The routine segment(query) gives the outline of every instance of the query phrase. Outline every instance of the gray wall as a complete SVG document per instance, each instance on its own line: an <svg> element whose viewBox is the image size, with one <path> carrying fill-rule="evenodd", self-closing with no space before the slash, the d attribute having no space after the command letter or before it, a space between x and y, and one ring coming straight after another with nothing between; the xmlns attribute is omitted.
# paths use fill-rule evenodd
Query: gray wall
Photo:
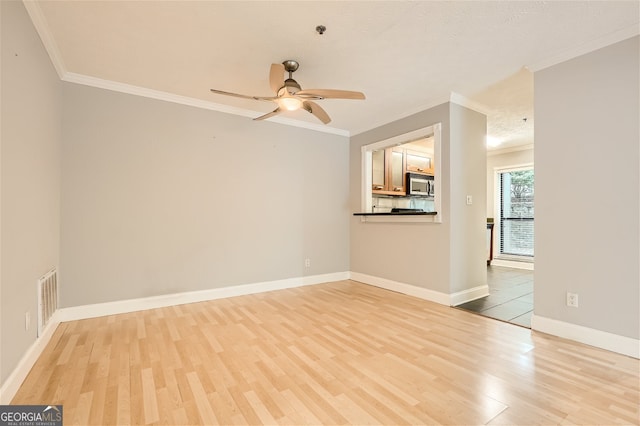
<svg viewBox="0 0 640 426"><path fill-rule="evenodd" d="M348 138L225 114L78 85L64 84L62 236L61 254L62 306L66 307L328 273L349 271L348 150ZM311 268L304 268L304 258L311 258Z"/></svg>
<svg viewBox="0 0 640 426"><path fill-rule="evenodd" d="M451 273L450 294L485 284L487 279L486 272L486 183L486 116L470 109L451 103L450 108L451 120L449 165L450 169L450 241ZM467 195L472 195L472 205L467 205Z"/></svg>
<svg viewBox="0 0 640 426"><path fill-rule="evenodd" d="M351 212L358 212L361 208L361 147L382 140L438 123L442 123L441 170L440 170L442 206L441 211L442 223L362 223L358 217L351 217L351 267L352 271L411 285L447 294L486 284L485 227L486 157L484 146L486 130L486 118L480 114L455 104L446 103L425 111L352 137L350 154L351 158ZM466 194L473 195L475 203L471 206L466 206Z"/></svg>
<svg viewBox="0 0 640 426"><path fill-rule="evenodd" d="M437 291L448 294L450 277L449 266L449 213L448 204L449 196L448 161L442 161L442 214L443 220L442 224L427 223L423 224L399 223L362 223L359 217L351 217L351 271L370 275ZM444 159L448 159L449 145L449 104L443 104L436 107L375 129L351 137L350 164L351 212L359 212L361 208L361 146L382 140L438 123L442 123L442 150Z"/></svg>
<svg viewBox="0 0 640 426"><path fill-rule="evenodd" d="M639 218L639 92L639 38L635 37L535 73L535 160L536 168L535 315L558 320L637 339L640 335ZM579 294L579 308L565 307L565 294L568 290Z"/></svg>
<svg viewBox="0 0 640 426"><path fill-rule="evenodd" d="M0 182L1 214L0 299L1 345L0 382L4 382L28 348L36 340L37 326L37 299L36 284L39 277L58 264L59 251L60 177L60 145L61 141L60 114L61 83L21 2L3 0L0 4L1 12L1 48L2 52L1 101L2 127L0 137L1 149ZM25 312L31 313L31 329L25 330Z"/></svg>

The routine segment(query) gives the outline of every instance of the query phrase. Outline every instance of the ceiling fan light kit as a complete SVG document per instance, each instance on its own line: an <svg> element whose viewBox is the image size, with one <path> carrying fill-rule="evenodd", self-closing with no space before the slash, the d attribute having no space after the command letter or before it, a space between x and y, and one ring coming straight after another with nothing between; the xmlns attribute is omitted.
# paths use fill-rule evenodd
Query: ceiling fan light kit
<svg viewBox="0 0 640 426"><path fill-rule="evenodd" d="M271 97L251 96L228 92L215 89L210 89L213 93L242 98L274 102L279 106L274 110L253 120L263 120L279 114L284 111L292 111L303 109L313 115L325 124L328 124L331 120L327 113L317 104L312 101L326 99L348 99L365 100L365 95L360 92L330 89L313 89L303 90L296 80L293 79L292 75L299 67L299 63L294 60L286 60L280 64L272 64L270 70L269 78L270 86L276 95ZM283 81L285 72L288 72L288 78Z"/></svg>
<svg viewBox="0 0 640 426"><path fill-rule="evenodd" d="M298 99L294 97L281 97L276 100L276 102L280 108L288 111L292 111L300 109L302 106L302 102Z"/></svg>

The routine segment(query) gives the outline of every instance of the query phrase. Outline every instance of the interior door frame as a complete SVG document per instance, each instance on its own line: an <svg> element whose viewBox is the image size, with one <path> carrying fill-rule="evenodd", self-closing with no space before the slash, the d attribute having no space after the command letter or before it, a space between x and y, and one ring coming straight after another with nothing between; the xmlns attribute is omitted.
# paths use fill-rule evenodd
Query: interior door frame
<svg viewBox="0 0 640 426"><path fill-rule="evenodd" d="M515 165L494 167L494 233L493 237L494 257L492 264L499 266L520 267L524 269L532 269L535 262L535 255L530 257L528 256L504 255L500 253L501 224L500 207L501 192L500 181L500 174L514 171L533 170L535 175L535 170L534 163L525 163ZM534 228L534 240L535 238L535 226ZM534 206L535 204L535 194L534 196ZM531 266L527 266L529 263Z"/></svg>

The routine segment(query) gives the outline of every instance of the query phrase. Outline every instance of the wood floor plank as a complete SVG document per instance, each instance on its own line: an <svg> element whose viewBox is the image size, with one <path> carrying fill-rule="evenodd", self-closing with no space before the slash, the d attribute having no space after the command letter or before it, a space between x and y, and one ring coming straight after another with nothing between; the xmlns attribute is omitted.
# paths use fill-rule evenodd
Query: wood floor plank
<svg viewBox="0 0 640 426"><path fill-rule="evenodd" d="M118 424L117 415L118 405L117 407L118 399L118 390L117 383L115 386L110 384L106 390L106 394L104 400L104 404L103 415L101 424L110 425Z"/></svg>
<svg viewBox="0 0 640 426"><path fill-rule="evenodd" d="M72 424L85 425L90 424L90 413L92 402L93 392L86 392L79 395L78 401L69 415ZM63 409L63 415L68 415L64 411Z"/></svg>
<svg viewBox="0 0 640 426"><path fill-rule="evenodd" d="M157 399L157 391L153 376L153 372L151 368L145 368L141 371L142 379L142 392L143 398L145 424L151 424L159 421L159 413Z"/></svg>
<svg viewBox="0 0 640 426"><path fill-rule="evenodd" d="M104 413L107 406L106 398L107 394L106 378L98 378L92 391L92 397L88 419L90 424L95 425L107 424L104 420Z"/></svg>
<svg viewBox="0 0 640 426"><path fill-rule="evenodd" d="M156 393L158 410L158 419L157 424L178 424L173 415L174 408L169 395L169 391L166 387L158 388Z"/></svg>
<svg viewBox="0 0 640 426"><path fill-rule="evenodd" d="M350 281L343 281L110 316L60 324L11 403L18 404L64 404L65 425L214 424L584 424L640 424L640 364L638 360L397 293Z"/></svg>
<svg viewBox="0 0 640 426"><path fill-rule="evenodd" d="M260 424L265 424L270 425L278 423L271 413L267 408L263 401L259 398L254 390L248 391L243 393L245 398L249 403L251 407L254 411L260 420Z"/></svg>
<svg viewBox="0 0 640 426"><path fill-rule="evenodd" d="M196 372L189 372L187 375L187 380L192 390L200 418L204 424L219 424L218 420L209 402L206 392Z"/></svg>
<svg viewBox="0 0 640 426"><path fill-rule="evenodd" d="M285 397L291 408L288 412L290 417L300 419L300 421L296 420L296 424L304 424L309 425L322 424L323 422L317 417L314 414L292 391L291 389L287 389L281 393Z"/></svg>
<svg viewBox="0 0 640 426"><path fill-rule="evenodd" d="M130 424L139 425L145 424L144 411L143 386L142 381L142 369L139 363L131 362L130 367L131 371L129 384L130 388Z"/></svg>

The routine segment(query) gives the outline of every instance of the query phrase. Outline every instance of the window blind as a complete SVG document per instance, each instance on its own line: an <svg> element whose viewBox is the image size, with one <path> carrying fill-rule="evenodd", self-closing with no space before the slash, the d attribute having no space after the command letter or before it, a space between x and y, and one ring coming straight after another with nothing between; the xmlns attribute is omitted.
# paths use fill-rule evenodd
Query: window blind
<svg viewBox="0 0 640 426"><path fill-rule="evenodd" d="M527 170L507 171L500 173L500 245L500 254L520 256L534 256L534 173L532 168Z"/></svg>

